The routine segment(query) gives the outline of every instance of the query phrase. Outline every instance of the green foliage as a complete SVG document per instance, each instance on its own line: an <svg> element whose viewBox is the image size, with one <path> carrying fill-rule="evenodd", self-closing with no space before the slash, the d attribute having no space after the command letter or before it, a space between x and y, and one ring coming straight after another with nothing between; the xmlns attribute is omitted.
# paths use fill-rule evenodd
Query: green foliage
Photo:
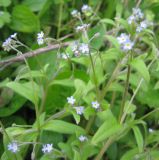
<svg viewBox="0 0 159 160"><path fill-rule="evenodd" d="M13 8L12 17L11 26L10 26L13 30L21 32L26 32L28 33L33 32L37 32L39 30L40 26L38 17L27 7L24 5L18 5Z"/></svg>
<svg viewBox="0 0 159 160"><path fill-rule="evenodd" d="M0 75L1 79L0 86L0 132L2 135L0 141L0 159L5 160L22 160L26 159L49 160L57 160L61 159L74 160L102 160L106 159L113 160L158 160L159 155L158 148L159 130L158 132L159 100L159 69L158 50L159 46L158 15L159 4L158 0L129 1L127 0L89 0L84 1L58 0L0 0L0 11L1 45L2 47L0 59ZM141 10L134 11L134 6L139 6ZM18 148L10 148L15 143ZM75 8L81 13L72 12ZM83 8L83 4L90 5ZM134 19L130 19L132 14ZM17 32L17 35L12 33Z"/></svg>
<svg viewBox="0 0 159 160"><path fill-rule="evenodd" d="M115 118L112 114L111 111L108 110L103 112L106 112L102 114L104 114L104 122L96 132L92 139L92 143L95 144L107 139L109 137L113 135L114 134L119 132L121 127L117 122Z"/></svg>
<svg viewBox="0 0 159 160"><path fill-rule="evenodd" d="M0 6L7 7L11 4L11 0L0 0Z"/></svg>

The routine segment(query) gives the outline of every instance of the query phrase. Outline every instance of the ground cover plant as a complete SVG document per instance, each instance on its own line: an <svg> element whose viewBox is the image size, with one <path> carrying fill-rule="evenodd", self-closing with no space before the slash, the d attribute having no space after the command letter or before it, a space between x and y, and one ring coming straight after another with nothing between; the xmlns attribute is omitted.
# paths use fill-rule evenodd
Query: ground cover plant
<svg viewBox="0 0 159 160"><path fill-rule="evenodd" d="M0 0L1 55L0 66L0 73L1 77L0 88L0 131L1 135L0 144L0 155L2 160L159 160L159 133L158 129L159 103L159 62L158 57L159 53L158 18L159 0L138 0L134 1L124 0L91 0L87 1L65 0L24 0L22 1Z"/></svg>

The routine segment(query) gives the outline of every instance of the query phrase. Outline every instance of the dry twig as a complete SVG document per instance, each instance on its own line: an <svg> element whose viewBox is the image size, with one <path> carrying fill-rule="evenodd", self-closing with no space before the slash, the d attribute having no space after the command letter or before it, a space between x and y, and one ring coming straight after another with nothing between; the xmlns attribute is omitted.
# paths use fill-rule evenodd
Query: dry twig
<svg viewBox="0 0 159 160"><path fill-rule="evenodd" d="M1 60L0 62L0 66L2 67L6 66L5 67L12 64L12 63L17 62L24 61L24 58L28 58L41 54L43 54L49 51L59 49L57 48L65 47L71 44L69 43L71 42L64 42L66 43L58 44L50 45L46 47L37 49L38 50L34 50L23 54L24 55L19 55L15 57L4 60Z"/></svg>

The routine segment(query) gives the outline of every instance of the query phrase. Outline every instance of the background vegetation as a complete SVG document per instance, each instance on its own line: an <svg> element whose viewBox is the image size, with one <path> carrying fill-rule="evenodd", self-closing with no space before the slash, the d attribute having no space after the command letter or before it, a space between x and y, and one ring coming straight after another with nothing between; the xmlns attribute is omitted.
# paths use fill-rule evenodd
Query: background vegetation
<svg viewBox="0 0 159 160"><path fill-rule="evenodd" d="M2 44L7 37L16 32L18 33L18 39L33 50L46 46L47 45L38 46L36 36L40 31L44 31L46 37L50 37L54 39L51 44L70 42L80 39L84 40L81 34L76 32L74 28L81 23L72 17L70 13L75 9L80 10L84 3L92 7L95 16L84 18L85 23L91 23L88 33L90 38L96 33L100 34L98 37L93 39L90 44L92 52L96 54L93 60L96 61L95 70L97 80L95 82L90 60L88 57L74 57L67 60L63 60L59 59L59 53L68 52L71 54L70 47L57 49L28 59L27 63L29 67L23 62L17 62L7 65L0 65L0 113L1 125L0 154L2 160L21 159L33 159L47 160L54 159L63 159L78 160L93 159L100 153L103 147L104 152L101 159L120 160L138 159L157 160L159 156L158 145L159 133L158 128L159 124L159 114L158 110L159 104L159 67L158 54L159 32L158 28L159 14L159 0L91 0L87 1L77 0L0 0L0 43ZM133 28L127 24L127 19L131 14L133 9L137 4L142 9L147 19L154 22L154 26L140 35L141 43L136 45L134 61L122 64L120 69L111 80L115 68L124 56L115 40L116 36L123 31L135 37ZM51 155L43 156L40 150L41 146L31 145L24 146L20 152L15 156L6 149L9 142L7 138L8 134L11 139L23 142L28 142L53 143L57 151ZM125 88L127 68L130 64L132 68L128 87L128 93L124 100L125 109L131 98L141 79L143 82L134 100L131 104L131 108L127 113L127 118L123 124L119 124L121 102ZM66 99L72 95L74 95L79 105L83 105L87 108L83 116L78 115L70 109ZM16 56L17 52L13 50L9 52L4 51L2 46L0 52L1 61ZM91 108L91 102L99 98L103 97L101 104L101 110L97 112ZM86 135L89 140L83 143L79 142L78 137L82 134ZM28 52L28 48L20 47L19 50L23 53ZM96 84L100 93L97 97L95 86ZM60 39L65 36L69 36L63 40ZM112 83L109 86L110 78ZM104 90L104 86L109 87ZM103 64L99 59L102 58ZM40 128L36 127L40 124Z"/></svg>

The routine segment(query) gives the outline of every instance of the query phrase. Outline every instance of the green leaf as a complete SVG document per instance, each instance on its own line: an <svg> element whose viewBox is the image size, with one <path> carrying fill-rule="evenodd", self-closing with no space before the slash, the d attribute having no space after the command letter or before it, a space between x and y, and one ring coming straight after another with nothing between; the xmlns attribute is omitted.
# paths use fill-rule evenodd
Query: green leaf
<svg viewBox="0 0 159 160"><path fill-rule="evenodd" d="M10 16L9 12L6 12L0 11L0 28L4 26L3 25L6 23L9 23L10 21Z"/></svg>
<svg viewBox="0 0 159 160"><path fill-rule="evenodd" d="M137 59L133 59L130 64L131 64L131 66L137 70L139 72L146 82L149 82L150 81L150 77L148 69L145 64L143 60L138 58Z"/></svg>
<svg viewBox="0 0 159 160"><path fill-rule="evenodd" d="M76 124L79 124L80 120L80 115L79 115L74 111L72 111L72 114L76 122Z"/></svg>
<svg viewBox="0 0 159 160"><path fill-rule="evenodd" d="M8 87L17 93L29 100L35 104L38 102L40 90L38 85L34 82L33 83L31 82L22 83L16 82L10 82L6 84L6 87Z"/></svg>
<svg viewBox="0 0 159 160"><path fill-rule="evenodd" d="M100 22L113 25L114 26L116 26L115 22L113 20L106 18L104 20L103 18Z"/></svg>
<svg viewBox="0 0 159 160"><path fill-rule="evenodd" d="M120 84L116 82L113 82L110 86L108 90L110 91L114 91L123 92L124 91L124 87Z"/></svg>
<svg viewBox="0 0 159 160"><path fill-rule="evenodd" d="M0 16L0 19L3 20L4 23L9 23L10 21L10 17L11 17L9 12L2 12Z"/></svg>
<svg viewBox="0 0 159 160"><path fill-rule="evenodd" d="M69 159L72 159L73 155L72 145L70 143L66 143L60 142L58 145L59 147L65 154Z"/></svg>
<svg viewBox="0 0 159 160"><path fill-rule="evenodd" d="M9 151L7 146L10 142L9 138L8 140L8 135L12 141L13 139L15 140L13 137L19 134L22 134L25 130L23 128L15 127L11 127L9 128L8 128L4 131L6 131L4 135L3 136L3 140L5 152L7 155L8 160L12 159L15 160L21 160L23 159L21 155L21 151L19 152L13 153L10 151ZM16 157L15 155L16 153Z"/></svg>
<svg viewBox="0 0 159 160"><path fill-rule="evenodd" d="M74 96L77 98L75 99L79 98L78 99L82 96L85 95L86 90L86 86L85 82L79 79L75 79L74 81L74 85L76 89L76 93L75 91Z"/></svg>
<svg viewBox="0 0 159 160"><path fill-rule="evenodd" d="M130 104L129 106L129 101L126 101L124 108L124 112L128 113L126 114L131 114L132 113L136 110L136 106L134 104Z"/></svg>
<svg viewBox="0 0 159 160"><path fill-rule="evenodd" d="M81 160L81 157L79 152L74 149L74 158L72 159L77 160Z"/></svg>
<svg viewBox="0 0 159 160"><path fill-rule="evenodd" d="M40 159L41 160L56 160L58 158L59 160L60 156L62 160L64 156L63 157L63 152L60 151L54 148L53 151L48 154L44 154Z"/></svg>
<svg viewBox="0 0 159 160"><path fill-rule="evenodd" d="M85 109L84 116L86 120L89 120L89 117L95 114L95 112L94 108L90 107L88 107Z"/></svg>
<svg viewBox="0 0 159 160"><path fill-rule="evenodd" d="M71 58L71 61L82 65L87 66L85 67L89 66L90 62L89 58L87 57L89 56L82 56L84 57L80 57L76 58L78 57L75 58Z"/></svg>
<svg viewBox="0 0 159 160"><path fill-rule="evenodd" d="M40 71L30 71L27 73L22 74L17 77L18 81L20 79L30 79L30 77L34 78L41 77L45 77L45 74Z"/></svg>
<svg viewBox="0 0 159 160"><path fill-rule="evenodd" d="M16 154L16 158L14 154L15 153L10 153L9 151L5 151L2 156L1 159L2 160L12 160L10 159L15 160L23 160L21 156L20 157L19 153ZM7 150L7 149L6 148L6 150Z"/></svg>
<svg viewBox="0 0 159 160"><path fill-rule="evenodd" d="M139 128L136 126L135 126L132 128L135 136L138 147L140 153L141 152L143 151L144 143L142 133L141 133Z"/></svg>
<svg viewBox="0 0 159 160"><path fill-rule="evenodd" d="M155 90L159 89L159 81L157 81L154 88Z"/></svg>
<svg viewBox="0 0 159 160"><path fill-rule="evenodd" d="M59 85L63 86L72 87L74 86L73 81L74 80L68 79L63 79L61 80L54 80L49 84L52 85Z"/></svg>
<svg viewBox="0 0 159 160"><path fill-rule="evenodd" d="M6 117L11 115L21 108L24 104L26 101L26 99L16 94L11 100L10 104L6 107L4 107L0 108L0 117Z"/></svg>
<svg viewBox="0 0 159 160"><path fill-rule="evenodd" d="M1 18L0 20L0 28L2 28L4 24L4 22Z"/></svg>
<svg viewBox="0 0 159 160"><path fill-rule="evenodd" d="M11 0L0 0L0 6L7 7L11 4Z"/></svg>
<svg viewBox="0 0 159 160"><path fill-rule="evenodd" d="M121 128L121 125L118 124L115 118L111 112L112 111L108 110L106 111L105 112L105 120L104 122L99 128L96 132L92 139L92 143L95 144L96 144L104 140L113 135L114 135L114 134L119 132Z"/></svg>
<svg viewBox="0 0 159 160"><path fill-rule="evenodd" d="M136 147L135 149L129 150L122 156L121 160L134 160L135 156L138 152L138 149Z"/></svg>
<svg viewBox="0 0 159 160"><path fill-rule="evenodd" d="M118 19L119 23L124 26L125 29L129 32L131 32L130 27L127 21L128 20L126 20L122 18Z"/></svg>
<svg viewBox="0 0 159 160"><path fill-rule="evenodd" d="M159 101L158 99L159 95L159 91L158 89L154 89L154 84L149 83L147 86L147 90L145 91L141 90L143 91L139 91L136 97L137 99L141 104L147 104L145 105L147 106L157 108L159 107ZM142 105L144 106L146 106L144 105Z"/></svg>
<svg viewBox="0 0 159 160"><path fill-rule="evenodd" d="M83 133L85 132L84 129L76 125L72 124L71 123L60 120L52 120L48 122L41 128L43 129L52 131L65 134L75 134L77 132Z"/></svg>
<svg viewBox="0 0 159 160"><path fill-rule="evenodd" d="M102 54L101 55L103 61L108 60L117 60L119 57L119 52L116 48L112 48L106 51Z"/></svg>
<svg viewBox="0 0 159 160"><path fill-rule="evenodd" d="M36 32L38 31L40 27L39 24L39 20L37 16L27 7L23 5L18 5L13 8L12 17L12 21L10 27L14 30L21 32L25 32L29 33L32 32Z"/></svg>
<svg viewBox="0 0 159 160"><path fill-rule="evenodd" d="M22 126L20 127L10 127L5 129L7 134L8 135L4 134L3 139L3 140L5 151L7 154L8 160L23 160L25 155L26 155L28 145L24 145L20 146L20 151L16 153L17 158L15 157L15 153L13 153L10 151L9 151L7 146L10 142L10 140L8 138L9 135L10 139L15 141L22 142L29 142L36 141L34 140L38 137L37 136L36 130L31 129L25 130Z"/></svg>
<svg viewBox="0 0 159 160"><path fill-rule="evenodd" d="M115 45L115 49L116 47L119 51L120 50L120 46L116 38L112 36L107 35L106 37L113 45L114 47Z"/></svg>
<svg viewBox="0 0 159 160"><path fill-rule="evenodd" d="M104 44L105 34L106 36L106 31L104 25L102 25L99 23L100 24L96 25L92 28L90 28L89 32L88 30L88 35L90 38L94 36L95 34L99 33L99 36L95 38L90 42L90 46L94 47L92 48L99 50L97 49L101 49L99 48Z"/></svg>
<svg viewBox="0 0 159 160"><path fill-rule="evenodd" d="M44 6L47 1L48 0L24 0L23 3L23 4L27 6L33 11L40 11Z"/></svg>
<svg viewBox="0 0 159 160"><path fill-rule="evenodd" d="M82 147L82 149L80 153L81 153L82 160L88 160L89 158L90 157L91 157L96 154L98 154L98 149L94 147L94 146L89 143L85 143Z"/></svg>

